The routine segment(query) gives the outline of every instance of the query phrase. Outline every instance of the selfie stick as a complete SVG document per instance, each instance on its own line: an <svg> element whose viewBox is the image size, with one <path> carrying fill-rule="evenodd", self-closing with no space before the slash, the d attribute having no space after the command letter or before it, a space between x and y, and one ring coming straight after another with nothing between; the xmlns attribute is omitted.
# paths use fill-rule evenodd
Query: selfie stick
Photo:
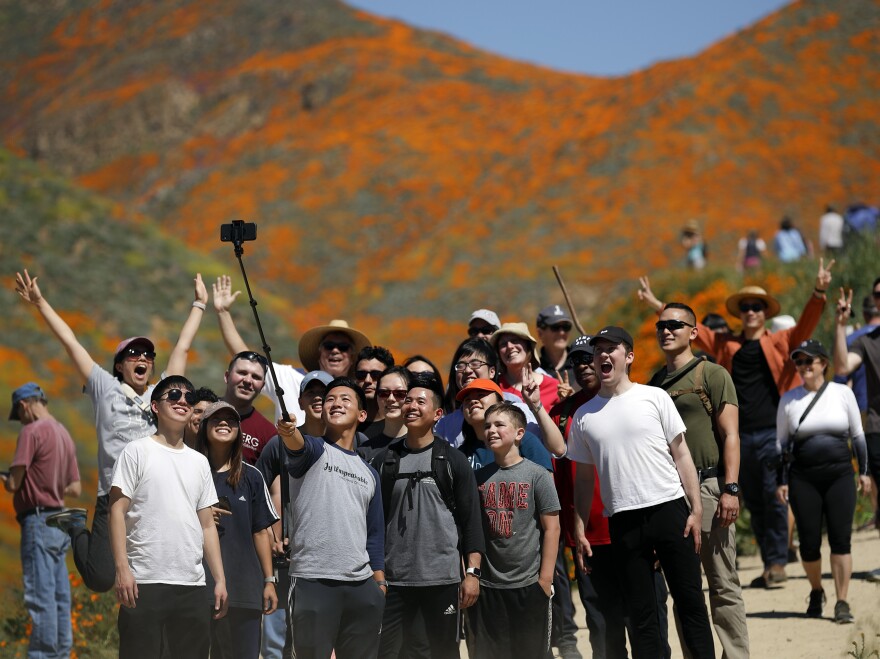
<svg viewBox="0 0 880 659"><path fill-rule="evenodd" d="M562 292L566 303L571 313L571 315L575 325L582 336L587 334L580 322L571 300L567 289L563 281L558 267L555 264L552 268Z"/></svg>
<svg viewBox="0 0 880 659"><path fill-rule="evenodd" d="M244 252L241 227L244 223L240 220L235 220L233 224L233 241L235 255L239 263L248 296L262 344L263 349L272 378L276 395L281 409L282 419L286 422L290 422L290 417L285 405L283 396L285 391L278 385L278 381L270 354L271 350L266 340L257 311L257 303L252 294L242 258Z"/></svg>

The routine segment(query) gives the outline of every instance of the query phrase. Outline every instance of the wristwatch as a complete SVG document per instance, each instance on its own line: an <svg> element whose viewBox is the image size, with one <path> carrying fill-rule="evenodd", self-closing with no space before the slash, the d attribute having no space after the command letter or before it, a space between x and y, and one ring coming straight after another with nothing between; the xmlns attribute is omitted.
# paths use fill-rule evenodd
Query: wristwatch
<svg viewBox="0 0 880 659"><path fill-rule="evenodd" d="M470 567L466 569L466 575L471 575L477 578L478 580L481 579L481 569L477 567Z"/></svg>
<svg viewBox="0 0 880 659"><path fill-rule="evenodd" d="M264 577L264 584L273 583L273 584L277 584L279 579L275 576L271 576L269 577Z"/></svg>
<svg viewBox="0 0 880 659"><path fill-rule="evenodd" d="M738 483L727 483L724 488L724 493L729 494L734 496L738 496L740 492L740 488Z"/></svg>

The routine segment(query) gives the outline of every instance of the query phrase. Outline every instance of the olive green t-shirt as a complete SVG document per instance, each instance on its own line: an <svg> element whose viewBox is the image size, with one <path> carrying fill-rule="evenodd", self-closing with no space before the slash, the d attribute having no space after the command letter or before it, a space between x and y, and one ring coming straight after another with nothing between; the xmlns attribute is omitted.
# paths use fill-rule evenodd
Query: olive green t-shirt
<svg viewBox="0 0 880 659"><path fill-rule="evenodd" d="M685 393L673 398L675 406L685 423L687 429L686 441L696 468L700 470L719 466L720 460L719 447L713 432L712 420L697 393ZM706 362L703 367L702 379L704 391L708 394L714 413L718 413L724 404L739 406L732 378L727 370L717 364ZM667 373L664 367L659 373L666 373L661 381L657 374L651 382L660 384L669 391L694 389L694 379L697 368L695 364L699 358L695 358L683 367L671 373Z"/></svg>

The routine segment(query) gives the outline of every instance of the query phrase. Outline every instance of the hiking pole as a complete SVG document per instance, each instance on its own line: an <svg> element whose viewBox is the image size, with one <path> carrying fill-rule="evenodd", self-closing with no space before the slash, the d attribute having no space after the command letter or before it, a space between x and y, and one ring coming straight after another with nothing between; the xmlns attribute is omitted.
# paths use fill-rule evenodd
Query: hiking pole
<svg viewBox="0 0 880 659"><path fill-rule="evenodd" d="M582 336L587 334L580 322L564 282L561 276L559 269L556 265L552 265L552 269L563 294L566 303L570 311L574 323L578 330Z"/></svg>
<svg viewBox="0 0 880 659"><path fill-rule="evenodd" d="M266 340L257 310L257 303L252 294L242 257L244 252L243 242L256 240L256 224L252 222L246 223L241 220L236 220L229 224L221 224L221 242L233 242L235 256L239 263L248 296L262 344L262 348L267 362L267 366L271 374L275 391L282 415L282 419L286 422L290 422L290 417L285 405L283 396L284 390L279 386L270 354L271 350Z"/></svg>

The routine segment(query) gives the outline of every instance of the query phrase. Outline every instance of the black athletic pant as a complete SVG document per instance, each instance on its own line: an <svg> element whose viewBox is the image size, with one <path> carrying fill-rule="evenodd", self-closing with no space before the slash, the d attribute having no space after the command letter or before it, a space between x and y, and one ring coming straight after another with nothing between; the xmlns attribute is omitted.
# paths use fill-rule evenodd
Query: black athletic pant
<svg viewBox="0 0 880 659"><path fill-rule="evenodd" d="M135 608L120 607L118 621L120 659L155 659L160 656L169 659L207 659L210 640L211 607L206 586L188 586L165 584L139 584Z"/></svg>
<svg viewBox="0 0 880 659"><path fill-rule="evenodd" d="M521 588L505 589L482 586L477 603L468 609L469 629L473 637L468 639L469 656L478 659L548 659L552 656L550 648L551 602L539 584L535 583Z"/></svg>
<svg viewBox="0 0 880 659"><path fill-rule="evenodd" d="M866 433L866 443L868 459L869 473L880 486L880 433Z"/></svg>
<svg viewBox="0 0 880 659"><path fill-rule="evenodd" d="M574 619L575 610L572 598L571 583L568 576L564 539L561 538L555 567L553 584L555 591L552 601L552 623L551 645L567 652L578 649L576 635L578 627Z"/></svg>
<svg viewBox="0 0 880 659"><path fill-rule="evenodd" d="M379 655L380 659L397 659L403 647L406 633L412 626L415 619L421 614L429 646L431 659L456 659L460 657L458 641L459 619L459 583L445 585L416 587L406 586L390 586L387 593L381 631Z"/></svg>
<svg viewBox="0 0 880 659"><path fill-rule="evenodd" d="M211 659L258 659L260 655L262 611L256 609L230 607L226 616L218 620L211 620L211 644L210 655Z"/></svg>
<svg viewBox="0 0 880 659"><path fill-rule="evenodd" d="M852 525L856 502L856 493L852 463L814 467L801 471L795 462L789 474L789 501L795 518L800 544L801 560L808 562L819 560L821 543L823 517L826 524L831 554L847 555L851 553Z"/></svg>
<svg viewBox="0 0 880 659"><path fill-rule="evenodd" d="M701 565L692 536L682 537L689 511L683 497L676 500L644 508L615 513L609 520L609 526L615 565L622 587L627 610L632 627L631 642L635 659L655 659L666 654L660 627L654 568L655 554L659 560L681 619L686 644L694 659L715 657L712 633L702 588Z"/></svg>
<svg viewBox="0 0 880 659"><path fill-rule="evenodd" d="M289 605L291 611L289 628L292 635L292 643L296 659L329 659L334 649L337 659L376 659L379 647L379 638L385 600L382 590L372 577L360 582L323 579L317 580L292 577Z"/></svg>
<svg viewBox="0 0 880 659"><path fill-rule="evenodd" d="M91 531L84 528L72 534L72 550L74 562L86 586L94 592L105 592L111 589L115 584L115 566L110 545L109 534L109 495L97 496Z"/></svg>

